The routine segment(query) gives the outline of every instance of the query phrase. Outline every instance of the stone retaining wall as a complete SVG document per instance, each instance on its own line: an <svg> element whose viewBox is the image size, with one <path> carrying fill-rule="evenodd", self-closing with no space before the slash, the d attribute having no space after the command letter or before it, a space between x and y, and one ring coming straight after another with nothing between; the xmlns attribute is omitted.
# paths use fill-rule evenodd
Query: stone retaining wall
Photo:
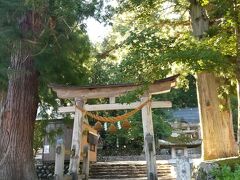
<svg viewBox="0 0 240 180"><path fill-rule="evenodd" d="M54 178L55 163L53 162L44 162L44 163L36 165L36 169L37 175L39 180L53 180ZM64 174L67 174L68 173L69 163L70 162L66 162L64 165Z"/></svg>
<svg viewBox="0 0 240 180"><path fill-rule="evenodd" d="M144 155L141 155L137 156L99 156L97 157L97 161L109 162L110 161L143 161L145 160L145 156ZM156 155L156 160L167 160L171 159L171 155ZM196 155L198 154L193 154L191 155L190 153L189 158L200 158L201 156L200 154Z"/></svg>

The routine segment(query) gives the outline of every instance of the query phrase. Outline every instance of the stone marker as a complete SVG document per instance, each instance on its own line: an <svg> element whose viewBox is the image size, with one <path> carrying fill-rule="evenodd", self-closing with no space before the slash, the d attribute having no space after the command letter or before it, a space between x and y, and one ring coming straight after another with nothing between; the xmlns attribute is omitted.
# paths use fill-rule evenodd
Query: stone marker
<svg viewBox="0 0 240 180"><path fill-rule="evenodd" d="M189 158L184 156L183 157L177 158L176 163L176 164L177 180L191 180L191 168L189 160Z"/></svg>
<svg viewBox="0 0 240 180"><path fill-rule="evenodd" d="M63 180L64 168L64 161L65 149L63 141L63 138L62 140L61 138L57 140L56 150L55 163L55 180Z"/></svg>

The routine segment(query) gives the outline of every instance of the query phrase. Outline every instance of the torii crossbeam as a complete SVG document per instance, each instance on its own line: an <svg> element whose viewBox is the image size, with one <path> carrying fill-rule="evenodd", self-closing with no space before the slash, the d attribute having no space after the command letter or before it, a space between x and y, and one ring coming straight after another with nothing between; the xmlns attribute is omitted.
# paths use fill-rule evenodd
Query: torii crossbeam
<svg viewBox="0 0 240 180"><path fill-rule="evenodd" d="M129 104L123 104L115 103L115 98L141 87L141 85L131 84L102 85L94 86L80 86L78 87L58 85L49 85L57 94L58 98L69 99L74 99L76 106L83 108L88 111L116 110L125 109L133 109L137 107L142 103L148 101L151 97L151 95L156 94L166 93L170 91L172 87L175 87L176 83L176 79L179 75L175 75L164 79L158 80L148 86L148 88L142 96L140 102L136 102ZM144 145L145 155L147 163L147 175L149 180L157 180L156 156L154 136L152 119L152 115L151 108L167 108L171 107L171 102L167 101L154 101L146 104L142 109L142 118L144 137ZM59 108L59 112L63 113L70 112L75 112L73 131L72 140L72 144L71 148L72 154L70 158L69 172L73 174L76 178L78 173L81 149L80 144L80 139L82 132L83 114L77 107L72 106L70 107L63 107ZM95 99L98 98L110 98L110 104L90 105L84 103L88 99Z"/></svg>

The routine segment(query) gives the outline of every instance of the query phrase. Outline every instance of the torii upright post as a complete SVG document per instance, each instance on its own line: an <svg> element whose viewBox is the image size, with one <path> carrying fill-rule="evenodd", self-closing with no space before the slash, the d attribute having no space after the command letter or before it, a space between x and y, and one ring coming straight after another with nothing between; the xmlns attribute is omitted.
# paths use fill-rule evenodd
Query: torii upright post
<svg viewBox="0 0 240 180"><path fill-rule="evenodd" d="M79 110L76 107L75 110L75 114L73 128L72 142L71 151L70 161L69 168L69 172L72 176L72 178L73 180L77 180L78 178L79 167L81 150L81 139L82 135L83 117L83 113ZM84 107L84 100L82 99L77 99L76 97L75 101L77 106L78 106L82 108Z"/></svg>
<svg viewBox="0 0 240 180"><path fill-rule="evenodd" d="M156 155L155 144L153 126L152 117L151 102L148 102L142 109L142 118L144 137L144 143L145 157L147 164L147 172L148 180L157 180L157 174L156 159ZM141 98L142 102L144 102L148 101L151 97L150 95L146 96Z"/></svg>

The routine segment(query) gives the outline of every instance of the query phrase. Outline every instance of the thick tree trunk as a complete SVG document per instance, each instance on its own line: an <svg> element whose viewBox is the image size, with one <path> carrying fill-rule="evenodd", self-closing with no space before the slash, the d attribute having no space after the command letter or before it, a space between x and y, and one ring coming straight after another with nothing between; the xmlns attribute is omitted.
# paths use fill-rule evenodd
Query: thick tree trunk
<svg viewBox="0 0 240 180"><path fill-rule="evenodd" d="M207 16L207 14L205 10L199 3L197 0L189 0L190 2L190 14L192 29L193 36L199 39L203 38L206 32L209 28L209 20Z"/></svg>
<svg viewBox="0 0 240 180"><path fill-rule="evenodd" d="M218 79L212 73L202 72L197 75L197 85L198 95L200 114L201 124L203 143L203 159L208 160L219 158L234 156L238 155L237 149L237 145L235 141L233 129L231 109L228 109L229 105L229 100L220 100L218 97L218 90L220 83ZM226 106L226 110L220 110L220 105Z"/></svg>
<svg viewBox="0 0 240 180"><path fill-rule="evenodd" d="M238 124L237 139L239 151L240 153L240 27L239 12L240 14L239 7L238 8L237 4L236 0L234 6L235 18L234 16L236 23L236 30L235 28L236 36L236 49L237 53L236 64L236 69L237 85L237 90L238 106Z"/></svg>
<svg viewBox="0 0 240 180"><path fill-rule="evenodd" d="M14 44L12 52L11 61L11 72L9 75L9 81L6 100L4 102L4 106L2 107L2 111L0 129L0 180L29 180L36 179L35 170L34 170L32 141L33 137L34 123L36 116L37 109L38 103L38 79L36 71L34 68L33 62L30 52L30 48L25 45L20 40Z"/></svg>
<svg viewBox="0 0 240 180"><path fill-rule="evenodd" d="M236 69L237 85L237 92L238 108L238 124L237 135L238 149L239 153L240 151L240 27L239 30L238 41L239 50L238 50L239 52L237 54L237 65Z"/></svg>
<svg viewBox="0 0 240 180"><path fill-rule="evenodd" d="M237 79L237 92L238 108L238 124L237 135L238 149L239 153L240 151L240 28L239 26L238 38L238 42L237 47L238 45L237 61L236 75Z"/></svg>
<svg viewBox="0 0 240 180"><path fill-rule="evenodd" d="M229 101L227 99L226 102L221 102L218 98L218 88L221 86L217 79L213 73L197 73L197 84L198 98L200 114L201 128L203 141L202 148L202 155L205 160L215 159L217 158L234 156L238 155L237 148L233 132L232 118ZM193 35L200 40L205 34L209 27L209 21L205 9L201 6L197 0L190 0L191 5L190 8L190 13L193 32ZM221 111L219 106L223 103L227 108L227 110Z"/></svg>

